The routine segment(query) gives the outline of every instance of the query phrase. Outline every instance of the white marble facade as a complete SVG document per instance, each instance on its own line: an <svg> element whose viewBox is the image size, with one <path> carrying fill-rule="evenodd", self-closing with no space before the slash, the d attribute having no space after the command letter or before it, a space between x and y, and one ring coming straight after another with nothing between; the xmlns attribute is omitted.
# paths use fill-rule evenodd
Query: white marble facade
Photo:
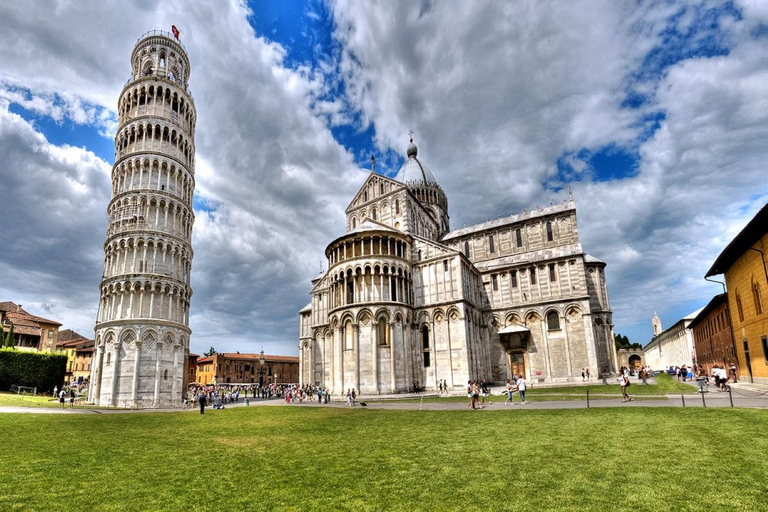
<svg viewBox="0 0 768 512"><path fill-rule="evenodd" d="M616 373L616 353L603 262L583 252L579 241L573 200L450 232L447 198L411 140L405 162L393 180L373 171L347 208L347 232L329 244L325 251L329 267L312 281L311 302L300 311L300 381L330 387L333 394L342 394L352 387L364 394L405 392L415 383L433 390L441 379L453 388L463 388L469 380L484 378L498 383L517 373L537 382L565 382L581 378L581 368L589 368L593 376Z"/></svg>
<svg viewBox="0 0 768 512"><path fill-rule="evenodd" d="M95 330L95 344L89 399L99 405L139 407L163 407L180 405L185 388L190 334L189 324L190 278L192 256L191 237L194 218L192 203L194 188L194 132L197 111L187 85L190 67L185 48L178 39L166 32L152 31L139 38L131 55L132 75L122 90L118 104L118 130L115 138L116 152L112 174L113 196L107 208L108 222L103 276L99 309Z"/></svg>

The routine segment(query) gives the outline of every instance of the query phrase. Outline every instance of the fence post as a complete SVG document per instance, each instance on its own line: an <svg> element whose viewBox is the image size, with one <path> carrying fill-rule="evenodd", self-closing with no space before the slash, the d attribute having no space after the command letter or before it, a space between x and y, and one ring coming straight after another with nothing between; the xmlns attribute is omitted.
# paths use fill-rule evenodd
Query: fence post
<svg viewBox="0 0 768 512"><path fill-rule="evenodd" d="M587 395L587 408L590 408L589 391L588 387L586 391Z"/></svg>
<svg viewBox="0 0 768 512"><path fill-rule="evenodd" d="M730 402L730 406L733 407L734 407L733 399L732 394L731 388L732 387L728 386L728 390Z"/></svg>
<svg viewBox="0 0 768 512"><path fill-rule="evenodd" d="M681 395L682 401L682 406L685 407L685 400L684 395Z"/></svg>

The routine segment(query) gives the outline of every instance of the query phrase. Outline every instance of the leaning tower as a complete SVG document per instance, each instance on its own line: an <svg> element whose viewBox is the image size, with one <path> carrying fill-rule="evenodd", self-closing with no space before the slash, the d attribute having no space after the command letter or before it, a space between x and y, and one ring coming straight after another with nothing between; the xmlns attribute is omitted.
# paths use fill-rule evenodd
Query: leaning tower
<svg viewBox="0 0 768 512"><path fill-rule="evenodd" d="M141 407L165 407L179 405L186 386L190 330L189 326L190 274L193 253L190 242L194 217L192 204L194 188L194 133L196 113L192 96L188 89L190 66L185 47L170 33L152 30L138 39L131 56L132 75L119 96L115 162L112 172L112 198L107 208L108 222L99 309L95 329L95 351L91 373L90 400L98 405Z"/></svg>

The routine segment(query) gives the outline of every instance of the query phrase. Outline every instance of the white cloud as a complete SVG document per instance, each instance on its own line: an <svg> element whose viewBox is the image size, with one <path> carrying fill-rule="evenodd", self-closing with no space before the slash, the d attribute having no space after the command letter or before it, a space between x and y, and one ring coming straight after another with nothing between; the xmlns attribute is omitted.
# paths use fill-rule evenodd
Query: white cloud
<svg viewBox="0 0 768 512"><path fill-rule="evenodd" d="M687 59L649 76L638 73L649 52L664 42L663 33L683 2L631 4L605 0L575 4L556 2L332 2L338 58L288 69L285 49L254 34L247 17L260 15L240 3L180 2L121 4L121 8L98 2L55 3L49 9L18 2L0 3L0 145L2 149L0 203L16 205L12 226L3 216L0 238L18 240L19 256L0 255L1 299L44 305L73 328L90 328L95 317L110 166L81 148L51 146L33 126L8 111L11 102L51 119L90 126L102 133L114 133L116 100L130 72L129 56L136 38L149 29L179 26L192 63L190 83L198 109L196 191L207 208L198 211L193 238L192 304L193 350L209 348L296 353L297 310L308 301L309 279L319 271L325 245L343 231L343 210L365 176L329 130L359 117L364 128L371 124L385 166L394 150L402 154L412 127L421 155L446 190L454 227L563 198L545 187L557 175L557 158L569 154L581 182L574 183L583 247L608 263L609 286L618 331L684 304L718 292L700 279L715 255L766 199L764 172L767 122L765 40L750 35L768 18L763 2L742 2L744 19L720 16L727 56ZM637 150L642 158L636 176L606 183L594 182L594 173L574 152L608 145ZM667 114L657 133L644 141L645 115L661 110ZM636 110L621 107L628 90L648 96L649 103ZM691 10L678 20L679 28L696 26ZM341 79L347 95L333 95Z"/></svg>

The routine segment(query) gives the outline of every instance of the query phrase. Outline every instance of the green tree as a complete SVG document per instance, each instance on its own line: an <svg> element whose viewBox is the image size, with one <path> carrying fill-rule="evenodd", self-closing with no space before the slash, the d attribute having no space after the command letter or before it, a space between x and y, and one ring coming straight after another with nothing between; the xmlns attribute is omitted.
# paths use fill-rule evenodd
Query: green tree
<svg viewBox="0 0 768 512"><path fill-rule="evenodd" d="M204 356L210 356L217 353L214 347L212 346L211 346L208 351L204 353Z"/></svg>
<svg viewBox="0 0 768 512"><path fill-rule="evenodd" d="M15 347L14 332L14 327L12 323L5 339L4 347L8 347L10 348Z"/></svg>
<svg viewBox="0 0 768 512"><path fill-rule="evenodd" d="M634 348L627 337L617 333L614 336L615 345L617 350L625 349ZM633 345L639 345L638 343Z"/></svg>

